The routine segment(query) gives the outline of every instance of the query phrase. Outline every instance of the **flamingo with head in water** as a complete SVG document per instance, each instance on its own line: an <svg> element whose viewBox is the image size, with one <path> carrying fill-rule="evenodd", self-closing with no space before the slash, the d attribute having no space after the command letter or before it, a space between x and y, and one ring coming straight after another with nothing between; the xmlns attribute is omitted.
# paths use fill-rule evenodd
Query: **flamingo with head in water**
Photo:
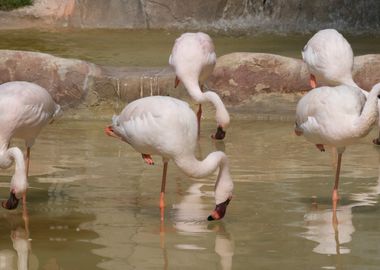
<svg viewBox="0 0 380 270"><path fill-rule="evenodd" d="M377 105L380 92L380 83L374 86L369 94L368 98L357 88L352 86L344 85L333 87L322 87L313 89L300 99L297 105L296 112L295 134L302 135L309 141L317 145L322 152L325 144L336 148L338 153L338 160L335 177L335 183L332 197L334 209L339 198L338 193L338 187L342 155L348 145L352 144L368 134L378 117L378 112Z"/></svg>
<svg viewBox="0 0 380 270"><path fill-rule="evenodd" d="M60 106L56 104L50 95L47 90L33 83L20 81L15 81L6 83L0 85L0 168L7 168L11 166L14 161L15 165L15 172L11 181L10 192L10 196L8 200L2 203L3 208L12 209L17 207L19 201L18 196L22 195L24 205L26 201L27 179L29 170L30 150L42 128L54 118L60 110ZM20 138L25 140L26 150L25 160L21 150L17 147L9 147L12 138Z"/></svg>
<svg viewBox="0 0 380 270"><path fill-rule="evenodd" d="M199 109L197 113L198 125L198 137L200 132L200 123L202 112L201 103L210 102L214 105L216 112L217 131L212 137L219 140L223 139L230 122L230 117L220 97L215 92L211 91L202 92L204 83L212 73L216 62L216 56L213 42L210 36L201 32L196 33L184 33L178 38L176 40L169 58L169 64L174 67L176 75L175 87L181 81L182 81L189 94L199 105Z"/></svg>
<svg viewBox="0 0 380 270"><path fill-rule="evenodd" d="M199 178L205 177L209 175L219 168L219 172L215 186L215 197L216 205L215 209L208 218L210 220L217 220L223 218L232 196L233 184L229 169L228 159L224 152L218 151L211 153L202 161L196 159L194 154L197 142L197 120L195 115L187 103L171 97L153 96L139 99L132 102L126 106L119 116L114 116L112 125L106 127L106 134L120 139L129 144L137 151L141 153L144 160L149 164L154 164L151 155L158 155L162 157L164 165L162 178L160 202L161 214L163 220L164 196L168 161L172 159L183 172L192 177Z"/></svg>

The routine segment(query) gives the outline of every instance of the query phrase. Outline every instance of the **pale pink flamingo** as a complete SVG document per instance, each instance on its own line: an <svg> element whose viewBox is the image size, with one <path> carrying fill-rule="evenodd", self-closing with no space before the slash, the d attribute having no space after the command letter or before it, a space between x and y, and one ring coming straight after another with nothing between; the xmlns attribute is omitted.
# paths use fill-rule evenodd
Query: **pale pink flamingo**
<svg viewBox="0 0 380 270"><path fill-rule="evenodd" d="M195 115L187 103L171 97L155 96L150 96L136 100L126 106L119 116L114 116L112 125L105 128L108 135L118 138L132 146L136 151L141 153L144 160L149 164L154 164L151 155L158 155L162 157L164 163L160 197L161 219L163 219L164 197L168 162L171 158L183 172L192 177L199 178L205 177L211 174L219 167L219 172L215 187L215 197L216 205L215 209L208 218L210 220L215 220L223 218L228 204L231 200L233 185L229 170L228 159L224 152L218 151L210 153L202 162L195 158L194 154L197 143L197 120Z"/></svg>
<svg viewBox="0 0 380 270"><path fill-rule="evenodd" d="M200 133L200 124L202 112L201 103L210 102L214 105L216 112L217 131L212 137L219 140L225 138L225 131L228 127L230 122L230 117L220 97L215 92L211 91L202 92L204 83L212 73L216 62L216 56L213 42L210 36L201 32L196 33L184 33L178 38L176 40L169 58L169 64L174 67L176 75L175 87L181 81L182 81L189 94L199 105L199 109L197 113L198 127L198 137Z"/></svg>
<svg viewBox="0 0 380 270"><path fill-rule="evenodd" d="M30 150L42 128L54 118L60 110L60 106L55 103L49 93L43 88L33 83L20 81L16 81L0 84L0 168L9 168L15 161L15 172L12 178L10 186L10 198L2 203L3 208L12 209L17 207L19 199L16 197L22 195L24 205L26 201L26 192L28 184L27 179L29 170ZM25 140L26 150L25 160L21 150L17 147L13 147L9 148L10 142L12 138L20 138Z"/></svg>
<svg viewBox="0 0 380 270"><path fill-rule="evenodd" d="M369 94L368 98L356 87L345 85L334 87L322 87L313 89L300 99L297 105L296 113L295 134L302 135L309 141L319 146L320 150L324 152L324 144L337 148L338 158L335 177L335 183L332 197L334 209L339 198L338 193L338 186L342 155L345 150L346 146L354 143L369 133L373 124L378 119L378 112L377 105L380 92L380 83L374 86Z"/></svg>
<svg viewBox="0 0 380 270"><path fill-rule="evenodd" d="M305 63L306 63L310 73L310 84L312 88L317 87L317 81L320 81L328 86L337 86L343 84L353 86L359 88L366 97L368 96L368 92L362 89L354 82L352 74L354 62L354 55L351 46L344 36L334 29L325 29L317 32L308 42L303 49L302 56ZM374 144L380 145L380 132L378 138L372 140ZM378 126L380 127L380 120L379 118ZM379 106L379 112L380 110L380 104Z"/></svg>

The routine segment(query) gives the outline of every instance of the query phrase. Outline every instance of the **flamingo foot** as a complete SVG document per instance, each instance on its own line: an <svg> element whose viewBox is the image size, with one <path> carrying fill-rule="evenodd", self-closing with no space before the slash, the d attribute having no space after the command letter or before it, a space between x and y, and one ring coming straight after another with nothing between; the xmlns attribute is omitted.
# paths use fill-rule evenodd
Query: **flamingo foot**
<svg viewBox="0 0 380 270"><path fill-rule="evenodd" d="M218 140L223 140L225 136L226 132L221 128L223 127L218 126L217 130L215 134L216 135L211 135L211 138Z"/></svg>
<svg viewBox="0 0 380 270"><path fill-rule="evenodd" d="M9 210L13 210L13 209L17 208L19 201L19 200L16 196L14 192L11 191L10 194L10 196L7 201L3 201L2 203L2 207Z"/></svg>
<svg viewBox="0 0 380 270"><path fill-rule="evenodd" d="M227 207L232 198L230 197L224 202L217 205L216 206L214 210L208 217L207 220L209 221L218 220L222 219L225 215Z"/></svg>
<svg viewBox="0 0 380 270"><path fill-rule="evenodd" d="M372 142L376 145L380 145L380 138L376 138L375 140L374 138Z"/></svg>
<svg viewBox="0 0 380 270"><path fill-rule="evenodd" d="M145 162L149 165L154 165L154 162L151 156L152 155L146 154L142 154L142 157Z"/></svg>
<svg viewBox="0 0 380 270"><path fill-rule="evenodd" d="M325 149L323 144L316 144L316 146L321 152L325 152Z"/></svg>

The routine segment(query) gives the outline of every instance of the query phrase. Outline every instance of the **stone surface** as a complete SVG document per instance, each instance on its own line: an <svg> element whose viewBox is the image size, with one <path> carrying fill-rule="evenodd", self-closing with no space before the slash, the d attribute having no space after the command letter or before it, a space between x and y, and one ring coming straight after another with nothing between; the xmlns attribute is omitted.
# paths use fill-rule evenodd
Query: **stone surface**
<svg viewBox="0 0 380 270"><path fill-rule="evenodd" d="M258 31L271 32L314 32L323 28L335 28L341 31L356 34L365 32L371 33L380 31L380 17L377 12L380 8L380 0L359 0L351 1L347 0L323 1L288 0L194 0L190 1L182 0L48 0L35 0L35 5L10 12L0 12L0 28L50 27L109 28L156 28L194 29L241 32L245 33Z"/></svg>
<svg viewBox="0 0 380 270"><path fill-rule="evenodd" d="M270 54L256 53L232 53L218 58L213 74L206 84L217 92L227 104L235 105L247 102L251 100L256 95L268 93L293 93L302 92L310 89L308 82L308 72L306 66L302 61L297 59Z"/></svg>
<svg viewBox="0 0 380 270"><path fill-rule="evenodd" d="M380 55L376 54L370 54L368 55L358 56L354 58L354 69L353 73L354 81L362 88L368 91L370 91L373 85L380 82Z"/></svg>

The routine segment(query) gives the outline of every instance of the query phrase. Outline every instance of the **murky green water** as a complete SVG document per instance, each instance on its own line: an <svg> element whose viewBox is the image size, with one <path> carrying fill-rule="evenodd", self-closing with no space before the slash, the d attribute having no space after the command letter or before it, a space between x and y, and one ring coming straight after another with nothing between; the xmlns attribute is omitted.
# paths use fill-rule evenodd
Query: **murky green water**
<svg viewBox="0 0 380 270"><path fill-rule="evenodd" d="M147 31L135 30L70 30L57 32L30 30L9 30L0 32L0 49L12 49L44 52L63 57L76 58L104 65L123 66L167 66L170 53L175 39L182 33L154 30ZM300 58L302 49L311 35L267 35L263 34L256 36L226 36L211 34L214 40L218 56L233 52L256 52L271 53ZM355 55L374 53L380 53L380 36L346 36L353 48Z"/></svg>
<svg viewBox="0 0 380 270"><path fill-rule="evenodd" d="M208 137L214 129L214 122L205 120L197 156L202 157L217 149L225 150L230 159L231 171L235 184L234 196L224 221L210 223L205 219L214 206L212 191L216 175L200 180L191 179L179 171L173 163L169 164L166 199L166 221L161 225L158 205L162 164L156 156L156 166L147 166L131 147L103 134L104 122L71 121L62 119L44 129L32 151L30 186L28 196L29 236L22 215L22 208L11 212L0 208L0 269L17 269L17 264L29 260L29 269L279 269L288 270L303 269L377 269L380 264L379 252L380 232L379 222L380 164L380 149L370 143L375 131L347 150L343 158L340 194L342 198L337 214L338 223L334 225L330 199L333 177L330 153L319 153L314 146L293 135L291 122L233 121L224 142L215 143ZM9 172L0 171L0 198L8 196Z"/></svg>

